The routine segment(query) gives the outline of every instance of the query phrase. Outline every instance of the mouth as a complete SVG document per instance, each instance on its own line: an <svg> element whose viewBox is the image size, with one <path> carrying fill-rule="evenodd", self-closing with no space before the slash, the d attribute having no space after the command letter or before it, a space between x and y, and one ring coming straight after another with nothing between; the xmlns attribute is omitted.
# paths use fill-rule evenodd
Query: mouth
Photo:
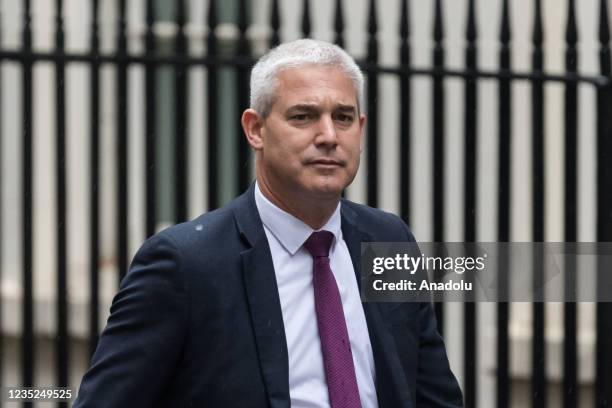
<svg viewBox="0 0 612 408"><path fill-rule="evenodd" d="M343 162L338 160L326 158L322 158L318 159L314 159L307 161L306 165L312 165L322 167L330 167L328 168L336 167L340 167L344 165Z"/></svg>

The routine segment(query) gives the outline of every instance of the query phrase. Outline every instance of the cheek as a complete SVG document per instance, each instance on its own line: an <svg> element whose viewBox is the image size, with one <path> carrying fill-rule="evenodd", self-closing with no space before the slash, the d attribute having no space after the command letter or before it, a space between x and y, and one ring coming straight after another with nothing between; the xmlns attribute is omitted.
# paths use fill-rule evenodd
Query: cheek
<svg viewBox="0 0 612 408"><path fill-rule="evenodd" d="M356 173L360 163L361 150L361 146L359 141L355 142L353 139L346 149L348 162L348 166L347 168L350 173Z"/></svg>
<svg viewBox="0 0 612 408"><path fill-rule="evenodd" d="M278 168L287 170L292 169L297 169L301 164L301 148L292 143L287 143L287 141L275 140L269 139L267 144L264 147L264 156L271 165Z"/></svg>
<svg viewBox="0 0 612 408"><path fill-rule="evenodd" d="M352 159L358 158L361 152L362 148L361 144L362 140L358 135L352 133L345 136L343 145L346 152L348 156Z"/></svg>

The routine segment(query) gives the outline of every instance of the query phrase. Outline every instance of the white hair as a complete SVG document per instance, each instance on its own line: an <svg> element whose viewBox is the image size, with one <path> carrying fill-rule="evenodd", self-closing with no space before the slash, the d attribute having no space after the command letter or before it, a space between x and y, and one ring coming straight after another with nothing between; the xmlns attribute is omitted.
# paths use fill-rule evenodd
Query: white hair
<svg viewBox="0 0 612 408"><path fill-rule="evenodd" d="M337 67L345 71L353 82L356 91L358 110L362 99L364 78L362 73L353 58L340 47L326 42L310 39L301 39L280 45L270 50L258 60L252 70L250 80L250 107L266 118L270 112L278 83L277 76L280 71L299 67L311 64Z"/></svg>

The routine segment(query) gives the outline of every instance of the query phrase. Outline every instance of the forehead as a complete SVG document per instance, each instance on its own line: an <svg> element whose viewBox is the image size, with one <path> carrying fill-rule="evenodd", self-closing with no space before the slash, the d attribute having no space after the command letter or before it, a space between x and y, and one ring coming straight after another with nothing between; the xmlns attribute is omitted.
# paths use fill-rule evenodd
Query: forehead
<svg viewBox="0 0 612 408"><path fill-rule="evenodd" d="M277 84L275 92L275 103L281 106L285 106L302 103L327 103L353 105L357 105L357 94L353 81L345 71L339 67L315 65L308 65L300 67L281 70L277 75Z"/></svg>

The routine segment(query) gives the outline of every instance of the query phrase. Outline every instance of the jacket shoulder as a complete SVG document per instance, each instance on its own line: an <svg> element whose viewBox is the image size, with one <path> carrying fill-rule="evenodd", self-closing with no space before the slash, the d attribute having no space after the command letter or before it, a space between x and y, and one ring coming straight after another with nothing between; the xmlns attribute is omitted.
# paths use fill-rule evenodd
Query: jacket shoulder
<svg viewBox="0 0 612 408"><path fill-rule="evenodd" d="M414 241L414 238L409 228L400 217L392 213L344 199L342 199L342 208L347 217L354 219L359 228L371 234L376 240L387 241L402 241L407 240Z"/></svg>
<svg viewBox="0 0 612 408"><path fill-rule="evenodd" d="M232 232L236 231L232 211L225 207L203 214L189 221L171 226L159 232L158 234L169 238L175 242L179 247L195 241L199 241L227 235Z"/></svg>

